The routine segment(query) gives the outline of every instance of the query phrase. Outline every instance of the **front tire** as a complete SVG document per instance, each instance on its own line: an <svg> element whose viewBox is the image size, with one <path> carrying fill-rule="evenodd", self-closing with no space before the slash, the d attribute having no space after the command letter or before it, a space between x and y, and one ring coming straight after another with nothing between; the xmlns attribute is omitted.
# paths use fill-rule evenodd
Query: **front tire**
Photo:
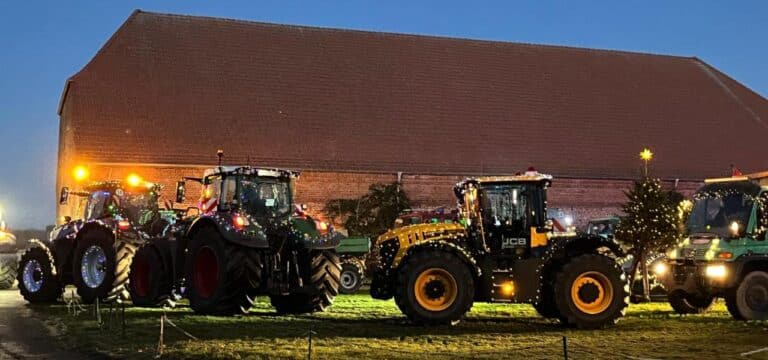
<svg viewBox="0 0 768 360"><path fill-rule="evenodd" d="M595 329L614 324L623 316L629 303L629 285L625 272L618 266L614 260L606 256L594 254L586 254L574 258L563 266L562 270L557 274L555 284L555 301L558 311L561 315L560 321L567 325L572 325L582 329Z"/></svg>
<svg viewBox="0 0 768 360"><path fill-rule="evenodd" d="M469 268L463 261L453 254L440 250L424 250L416 253L406 258L397 275L395 290L395 300L397 305L410 321L417 324L430 325L443 325L456 324L470 309L473 303L474 287L474 281Z"/></svg>
<svg viewBox="0 0 768 360"><path fill-rule="evenodd" d="M259 289L263 267L260 254L255 250L231 244L225 241L215 228L205 227L197 232L190 241L186 271L187 287L186 291L193 311L199 314L231 316L247 314L254 303L256 295Z"/></svg>
<svg viewBox="0 0 768 360"><path fill-rule="evenodd" d="M364 274L364 266L363 262L355 258L350 258L342 260L341 267L339 293L344 294L353 294L357 292L363 284Z"/></svg>
<svg viewBox="0 0 768 360"><path fill-rule="evenodd" d="M18 288L23 298L32 304L45 303L54 303L63 295L64 288L59 279L54 273L53 259L45 249L38 247L32 247L23 254L19 263L19 269L17 277L18 283Z"/></svg>
<svg viewBox="0 0 768 360"><path fill-rule="evenodd" d="M730 296L726 296L726 304L729 311L735 319L744 320L768 320L768 273L761 271L752 271L747 274L734 291L730 293Z"/></svg>
<svg viewBox="0 0 768 360"><path fill-rule="evenodd" d="M706 312L711 306L714 301L714 297L708 296L704 296L688 293L682 290L675 290L668 294L668 301L675 312L682 315L687 314L701 314Z"/></svg>
<svg viewBox="0 0 768 360"><path fill-rule="evenodd" d="M128 288L133 305L141 307L157 307L161 305L173 305L171 294L172 283L171 282L167 264L165 264L161 255L155 246L145 245L138 250L131 264L130 279Z"/></svg>
<svg viewBox="0 0 768 360"><path fill-rule="evenodd" d="M279 314L294 314L311 313L323 311L333 303L335 297L339 292L339 286L341 267L339 258L334 249L333 250L311 251L309 253L299 254L299 267L304 277L305 286L309 288L307 293L298 293L283 295L270 295L271 303Z"/></svg>

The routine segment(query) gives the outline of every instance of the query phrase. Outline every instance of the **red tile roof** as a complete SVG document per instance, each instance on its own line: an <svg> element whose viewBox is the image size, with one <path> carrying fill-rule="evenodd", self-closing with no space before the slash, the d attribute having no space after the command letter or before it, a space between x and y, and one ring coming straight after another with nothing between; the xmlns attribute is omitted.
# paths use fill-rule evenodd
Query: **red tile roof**
<svg viewBox="0 0 768 360"><path fill-rule="evenodd" d="M531 167L560 176L607 178L632 178L640 173L639 151L647 145L657 154L651 165L653 174L665 178L698 179L728 173L732 163L746 173L768 168L768 101L697 58L575 48L294 26L136 11L82 70L71 78L62 99L62 133L72 132L78 158L91 161L191 164L213 164L217 148L225 149L227 162L321 170L370 171L446 174L509 174Z"/></svg>

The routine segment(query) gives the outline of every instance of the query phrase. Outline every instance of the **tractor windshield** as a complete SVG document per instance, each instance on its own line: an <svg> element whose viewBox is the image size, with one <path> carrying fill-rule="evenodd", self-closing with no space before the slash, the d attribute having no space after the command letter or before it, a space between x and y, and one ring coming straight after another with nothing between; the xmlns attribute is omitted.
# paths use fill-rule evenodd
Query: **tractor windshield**
<svg viewBox="0 0 768 360"><path fill-rule="evenodd" d="M746 226L751 212L753 201L752 197L745 194L731 192L720 196L713 195L707 196L702 196L696 199L687 226L690 234L701 233L713 233L723 237L729 236L729 225L733 222L737 222L742 227Z"/></svg>
<svg viewBox="0 0 768 360"><path fill-rule="evenodd" d="M121 206L126 216L133 222L142 225L144 225L151 221L156 212L157 204L157 197L154 193L148 192L140 192L136 193L126 193L121 199Z"/></svg>
<svg viewBox="0 0 768 360"><path fill-rule="evenodd" d="M287 215L291 210L291 195L290 182L285 180L268 178L252 177L241 178L239 193L239 200L243 207L249 214L253 214L256 218L275 217L281 217Z"/></svg>
<svg viewBox="0 0 768 360"><path fill-rule="evenodd" d="M90 195L86 204L84 216L85 219L90 220L102 218L108 215L106 209L107 211L107 206L110 201L111 195L108 191L95 191Z"/></svg>
<svg viewBox="0 0 768 360"><path fill-rule="evenodd" d="M502 185L486 185L482 191L481 202L483 213L483 222L497 226L504 225L517 225L521 229L527 222L527 201L529 197L524 186L512 186L504 184Z"/></svg>

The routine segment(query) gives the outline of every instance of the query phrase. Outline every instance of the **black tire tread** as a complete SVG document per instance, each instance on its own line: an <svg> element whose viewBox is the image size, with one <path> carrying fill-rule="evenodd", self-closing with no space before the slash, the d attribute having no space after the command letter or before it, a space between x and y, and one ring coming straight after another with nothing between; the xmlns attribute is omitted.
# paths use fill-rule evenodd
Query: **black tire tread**
<svg viewBox="0 0 768 360"><path fill-rule="evenodd" d="M298 314L320 312L325 310L332 305L335 298L339 293L340 282L341 264L339 257L335 250L320 250L316 251L311 251L302 258L309 262L309 267L310 271L308 284L304 285L310 287L310 293L301 293L282 295L270 295L271 303L279 314Z"/></svg>
<svg viewBox="0 0 768 360"><path fill-rule="evenodd" d="M18 262L15 256L10 256L13 254L0 254L0 290L10 289L14 285L17 275L17 270Z"/></svg>
<svg viewBox="0 0 768 360"><path fill-rule="evenodd" d="M670 305L676 313L683 315L688 314L702 314L709 310L714 301L713 297L697 299L691 294L689 294L681 290L677 290L668 294L668 300Z"/></svg>

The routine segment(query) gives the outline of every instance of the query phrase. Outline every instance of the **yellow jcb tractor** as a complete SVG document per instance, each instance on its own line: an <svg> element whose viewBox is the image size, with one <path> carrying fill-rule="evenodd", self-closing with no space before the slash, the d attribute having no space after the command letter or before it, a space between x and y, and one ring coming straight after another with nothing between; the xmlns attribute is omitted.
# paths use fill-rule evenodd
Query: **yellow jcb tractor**
<svg viewBox="0 0 768 360"><path fill-rule="evenodd" d="M532 171L513 176L471 178L456 184L455 191L461 215L459 223L420 224L393 229L379 237L376 244L381 259L372 279L371 294L376 299L394 298L398 307L412 322L429 325L457 323L470 309L474 301L530 303L545 317L558 319L564 324L584 328L600 328L616 322L624 313L629 301L629 281L614 259L624 255L619 245L612 240L593 235L566 235L554 233L546 211L546 193L553 177Z"/></svg>

